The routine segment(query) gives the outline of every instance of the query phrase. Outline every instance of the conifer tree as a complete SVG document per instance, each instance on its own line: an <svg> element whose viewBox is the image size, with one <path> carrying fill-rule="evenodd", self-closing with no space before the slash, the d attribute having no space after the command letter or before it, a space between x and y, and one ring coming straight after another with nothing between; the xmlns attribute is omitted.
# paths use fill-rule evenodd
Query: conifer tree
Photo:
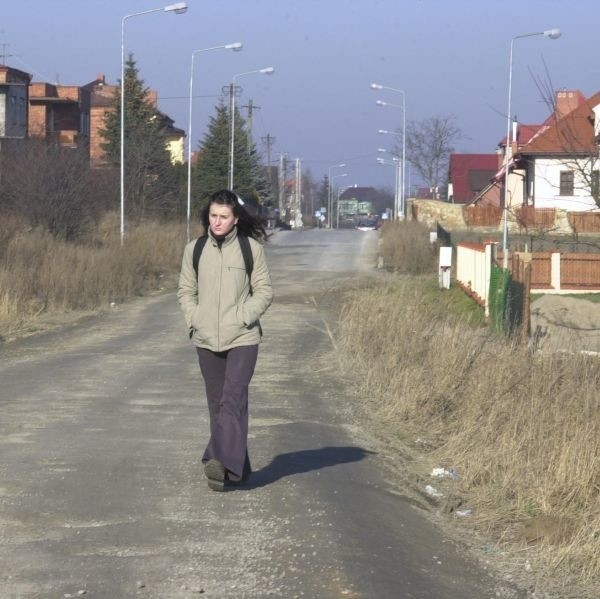
<svg viewBox="0 0 600 599"><path fill-rule="evenodd" d="M149 91L140 78L137 66L131 53L126 63L125 74L125 102L124 121L125 143L125 208L130 216L141 217L149 212L162 213L172 211L177 185L167 146L167 139L156 108L151 101ZM111 110L106 113L104 127L100 132L105 141L101 146L105 152L107 161L114 166L120 166L121 93L120 82Z"/></svg>
<svg viewBox="0 0 600 599"><path fill-rule="evenodd" d="M230 128L229 109L221 102L216 108L216 113L210 119L208 130L201 144L198 160L194 168L193 180L194 200L195 205L199 210L204 205L211 193L217 190L227 188L228 184L230 153ZM245 122L236 109L235 124L234 179L233 191L242 197L252 197L259 201L265 200L268 193L268 183L255 145L252 143L248 151L248 135L245 128Z"/></svg>

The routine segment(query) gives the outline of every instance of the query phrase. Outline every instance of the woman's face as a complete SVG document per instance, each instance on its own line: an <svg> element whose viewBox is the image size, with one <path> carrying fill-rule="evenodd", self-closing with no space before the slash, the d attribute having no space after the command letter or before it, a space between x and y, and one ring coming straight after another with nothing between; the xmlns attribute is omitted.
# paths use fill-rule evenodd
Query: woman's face
<svg viewBox="0 0 600 599"><path fill-rule="evenodd" d="M238 222L238 218L234 216L232 207L228 205L224 205L216 203L211 203L209 210L209 224L211 232L216 236L224 236L228 234Z"/></svg>

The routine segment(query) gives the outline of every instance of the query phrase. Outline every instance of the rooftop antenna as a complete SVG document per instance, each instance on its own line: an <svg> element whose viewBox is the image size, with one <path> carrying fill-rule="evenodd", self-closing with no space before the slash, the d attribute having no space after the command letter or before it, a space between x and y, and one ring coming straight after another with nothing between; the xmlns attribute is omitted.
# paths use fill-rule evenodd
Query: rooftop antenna
<svg viewBox="0 0 600 599"><path fill-rule="evenodd" d="M7 43L1 43L0 45L2 49L1 53L0 54L0 64L6 64L6 59L13 56L12 54L7 54L7 48L11 45Z"/></svg>

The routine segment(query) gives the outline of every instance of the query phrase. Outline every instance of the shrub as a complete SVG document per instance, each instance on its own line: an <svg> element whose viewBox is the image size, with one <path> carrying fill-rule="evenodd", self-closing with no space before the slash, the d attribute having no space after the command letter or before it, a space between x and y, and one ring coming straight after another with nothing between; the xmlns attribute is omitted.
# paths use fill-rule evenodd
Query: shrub
<svg viewBox="0 0 600 599"><path fill-rule="evenodd" d="M393 221L385 224L382 230L380 249L380 255L383 256L384 264L387 269L403 273L416 274L430 273L435 271L437 245L429 243L429 230L427 226L416 221Z"/></svg>
<svg viewBox="0 0 600 599"><path fill-rule="evenodd" d="M118 220L114 215L107 215L96 234L90 236L86 243L74 243L58 239L43 229L18 229L9 236L0 236L0 241L4 246L0 259L0 333L5 335L19 326L45 312L103 309L112 301L122 301L129 297L144 294L166 284L167 276L178 272L185 240L185 225L177 223L162 223L154 221L146 221L126 232L124 248L120 244Z"/></svg>
<svg viewBox="0 0 600 599"><path fill-rule="evenodd" d="M600 459L600 363L596 357L577 355L530 355L525 347L491 334L487 329L473 328L440 306L449 295L440 292L436 303L425 281L412 277L394 284L376 287L356 293L345 306L341 326L341 345L349 370L358 374L370 399L370 409L392 429L392 434L412 429L414 434L427 437L433 448L432 460L455 468L460 474L458 489L476 511L476 521L505 541L520 542L515 533L520 524L535 515L563 523L560 537L542 537L536 540L539 560L546 565L546 572L560 566L565 581L597 577L600 573L600 559L597 537L600 526L598 470Z"/></svg>

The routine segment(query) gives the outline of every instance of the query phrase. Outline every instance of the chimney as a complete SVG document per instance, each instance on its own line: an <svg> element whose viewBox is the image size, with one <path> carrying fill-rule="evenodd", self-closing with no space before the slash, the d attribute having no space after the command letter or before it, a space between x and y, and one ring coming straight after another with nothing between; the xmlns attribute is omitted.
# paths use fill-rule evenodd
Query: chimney
<svg viewBox="0 0 600 599"><path fill-rule="evenodd" d="M157 91L153 90L148 90L147 97L147 99L151 105L155 108L157 108L158 104L158 96Z"/></svg>
<svg viewBox="0 0 600 599"><path fill-rule="evenodd" d="M564 90L557 91L555 95L555 114L557 119L560 119L571 112L579 106L585 99L579 90Z"/></svg>

